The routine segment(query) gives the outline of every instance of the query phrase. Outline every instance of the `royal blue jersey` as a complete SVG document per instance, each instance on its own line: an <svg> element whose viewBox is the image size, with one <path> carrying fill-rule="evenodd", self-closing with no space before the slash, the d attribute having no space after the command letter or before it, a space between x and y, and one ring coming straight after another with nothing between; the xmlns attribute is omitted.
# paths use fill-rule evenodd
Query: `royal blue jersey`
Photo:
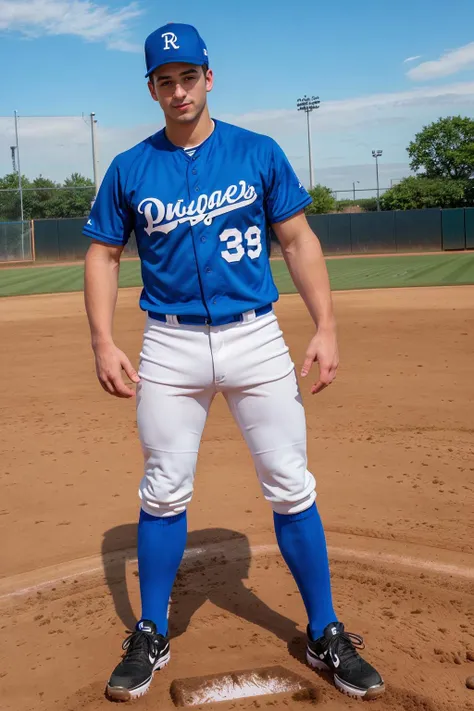
<svg viewBox="0 0 474 711"><path fill-rule="evenodd" d="M162 130L115 158L105 176L83 233L92 238L112 245L125 245L134 230L141 262L143 285L139 306L150 314L190 315L208 318L214 323L223 323L231 316L264 306L279 299L271 272L267 236L269 224L280 223L312 202L281 149L273 139L216 120L213 134L190 155L170 142Z"/></svg>

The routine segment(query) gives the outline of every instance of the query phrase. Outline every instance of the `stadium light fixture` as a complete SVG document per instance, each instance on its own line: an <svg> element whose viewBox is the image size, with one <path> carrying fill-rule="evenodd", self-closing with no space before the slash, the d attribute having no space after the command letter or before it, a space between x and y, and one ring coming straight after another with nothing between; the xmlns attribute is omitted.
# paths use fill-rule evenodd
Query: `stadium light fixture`
<svg viewBox="0 0 474 711"><path fill-rule="evenodd" d="M306 112L307 122L308 144L309 168L310 191L313 187L313 174L312 151L310 116L311 112L319 108L321 103L318 95L316 96L309 97L305 95L301 98L297 99L297 110Z"/></svg>
<svg viewBox="0 0 474 711"><path fill-rule="evenodd" d="M379 176L378 159L383 155L383 151L381 150L372 150L372 157L375 158L376 164L376 170L377 192L377 210L380 211L380 195L379 180Z"/></svg>

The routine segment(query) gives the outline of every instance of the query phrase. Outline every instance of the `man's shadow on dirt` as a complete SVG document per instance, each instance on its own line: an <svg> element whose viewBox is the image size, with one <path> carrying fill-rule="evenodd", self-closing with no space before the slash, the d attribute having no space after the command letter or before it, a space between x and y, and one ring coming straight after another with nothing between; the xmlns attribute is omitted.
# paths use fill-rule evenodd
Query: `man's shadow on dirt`
<svg viewBox="0 0 474 711"><path fill-rule="evenodd" d="M267 606L253 591L243 584L248 577L251 561L251 552L248 538L243 534L229 529L215 528L189 532L186 553L173 590L170 614L170 636L175 639L186 631L195 612L208 600L216 606L266 630L287 643L290 654L300 661L304 661L304 646L302 636L294 621ZM109 530L104 535L102 546L102 555L106 581L112 596L117 615L128 630L134 630L137 618L131 604L126 578L126 561L136 559L137 524L126 524ZM267 585L274 585L275 581L269 569ZM208 552L200 554L197 548L206 548Z"/></svg>

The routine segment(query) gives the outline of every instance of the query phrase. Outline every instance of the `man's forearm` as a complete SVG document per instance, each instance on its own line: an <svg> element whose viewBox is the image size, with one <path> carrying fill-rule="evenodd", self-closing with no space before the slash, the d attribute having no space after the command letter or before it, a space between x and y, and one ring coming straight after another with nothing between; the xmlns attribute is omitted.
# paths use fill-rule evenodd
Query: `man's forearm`
<svg viewBox="0 0 474 711"><path fill-rule="evenodd" d="M309 227L305 227L303 232L299 236L283 249L283 254L292 278L310 313L319 330L335 330L335 324L329 278L324 258L319 241Z"/></svg>
<svg viewBox="0 0 474 711"><path fill-rule="evenodd" d="M96 245L92 245L86 256L85 263L85 283L84 287L85 303L91 334L92 347L94 347L103 343L113 343L112 333L114 313L117 299L118 287L119 262L111 258L105 250Z"/></svg>

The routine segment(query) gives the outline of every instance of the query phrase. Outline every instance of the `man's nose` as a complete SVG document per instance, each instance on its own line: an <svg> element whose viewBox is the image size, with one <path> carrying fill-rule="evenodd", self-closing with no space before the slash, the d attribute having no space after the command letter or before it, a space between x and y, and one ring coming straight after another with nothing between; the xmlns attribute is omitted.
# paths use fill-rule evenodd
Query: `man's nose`
<svg viewBox="0 0 474 711"><path fill-rule="evenodd" d="M182 99L186 96L186 92L185 90L180 84L176 84L174 92L174 98L178 99Z"/></svg>

